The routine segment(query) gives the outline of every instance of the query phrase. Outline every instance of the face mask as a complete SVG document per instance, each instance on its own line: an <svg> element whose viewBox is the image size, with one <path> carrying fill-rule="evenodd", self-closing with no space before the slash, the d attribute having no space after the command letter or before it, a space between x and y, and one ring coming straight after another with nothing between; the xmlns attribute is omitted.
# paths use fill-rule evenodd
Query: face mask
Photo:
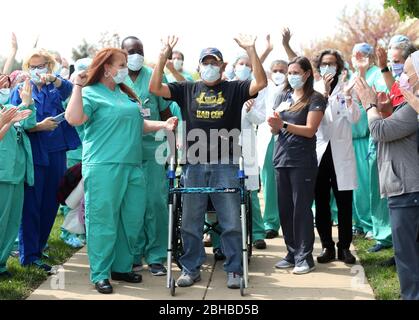
<svg viewBox="0 0 419 320"><path fill-rule="evenodd" d="M173 61L173 65L175 69L175 70L180 71L182 69L183 65L183 61L178 59L174 59Z"/></svg>
<svg viewBox="0 0 419 320"><path fill-rule="evenodd" d="M65 79L69 79L70 72L68 68L62 68L62 69L59 75L63 78Z"/></svg>
<svg viewBox="0 0 419 320"><path fill-rule="evenodd" d="M10 93L10 88L2 88L4 89L0 89L0 104L4 105L5 104L9 101Z"/></svg>
<svg viewBox="0 0 419 320"><path fill-rule="evenodd" d="M57 62L56 65L56 72L55 72L57 75L61 75L60 74L62 70L62 66L61 64Z"/></svg>
<svg viewBox="0 0 419 320"><path fill-rule="evenodd" d="M219 66L215 66L209 65L205 66L201 65L200 75L202 80L206 81L207 82L214 82L220 79L221 75L220 74L220 68Z"/></svg>
<svg viewBox="0 0 419 320"><path fill-rule="evenodd" d="M290 85L293 89L299 89L303 87L304 85L303 76L301 75L288 75L288 81Z"/></svg>
<svg viewBox="0 0 419 320"><path fill-rule="evenodd" d="M119 72L115 75L117 76L113 76L113 80L114 80L116 84L120 84L124 82L129 73L128 68L124 68L117 71Z"/></svg>
<svg viewBox="0 0 419 320"><path fill-rule="evenodd" d="M403 72L400 77L399 80L399 87L408 91L413 92L413 88L415 87L418 82L417 80L414 85L410 85L409 80L409 78L407 74Z"/></svg>
<svg viewBox="0 0 419 320"><path fill-rule="evenodd" d="M396 77L400 77L400 76L403 72L404 64L398 63L394 63L393 65L392 63L391 69L392 67L393 75Z"/></svg>
<svg viewBox="0 0 419 320"><path fill-rule="evenodd" d="M251 70L248 66L244 65L237 65L235 69L235 74L238 79L239 80L244 81L249 79L251 74Z"/></svg>
<svg viewBox="0 0 419 320"><path fill-rule="evenodd" d="M235 74L233 66L230 64L228 64L225 70L225 76L226 76L228 80L233 80L235 76Z"/></svg>
<svg viewBox="0 0 419 320"><path fill-rule="evenodd" d="M337 67L335 66L320 66L320 73L323 78L326 74L330 74L334 77L335 76L337 71Z"/></svg>
<svg viewBox="0 0 419 320"><path fill-rule="evenodd" d="M30 72L31 80L36 83L40 83L40 79L38 75L42 75L47 73L48 72L48 68L44 67L46 68L30 70Z"/></svg>
<svg viewBox="0 0 419 320"><path fill-rule="evenodd" d="M136 71L138 71L143 67L144 63L144 58L142 55L138 54L131 54L133 55L128 55L127 63L129 70Z"/></svg>
<svg viewBox="0 0 419 320"><path fill-rule="evenodd" d="M273 73L271 77L276 86L283 84L283 81L284 83L286 77L285 74L284 74L280 72L277 72Z"/></svg>

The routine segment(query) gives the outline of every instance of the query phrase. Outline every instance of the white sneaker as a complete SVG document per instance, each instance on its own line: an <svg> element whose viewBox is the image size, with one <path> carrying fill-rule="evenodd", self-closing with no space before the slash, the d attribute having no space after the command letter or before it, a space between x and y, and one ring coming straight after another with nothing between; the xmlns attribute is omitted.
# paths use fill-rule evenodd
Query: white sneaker
<svg viewBox="0 0 419 320"><path fill-rule="evenodd" d="M275 264L275 268L280 269L284 269L293 268L295 265L292 263L284 259L282 260L281 260Z"/></svg>
<svg viewBox="0 0 419 320"><path fill-rule="evenodd" d="M304 262L301 266L297 266L293 269L293 273L298 275L305 274L306 274L314 270L315 270L315 266L312 267L311 268L305 260Z"/></svg>

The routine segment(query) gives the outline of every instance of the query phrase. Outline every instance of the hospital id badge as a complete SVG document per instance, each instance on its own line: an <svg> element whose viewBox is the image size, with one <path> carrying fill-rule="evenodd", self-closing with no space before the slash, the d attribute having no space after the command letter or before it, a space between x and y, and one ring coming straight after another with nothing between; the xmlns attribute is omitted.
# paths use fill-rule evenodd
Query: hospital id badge
<svg viewBox="0 0 419 320"><path fill-rule="evenodd" d="M289 101L285 101L281 103L275 110L275 111L280 113L281 112L287 111L289 110L291 106L291 102Z"/></svg>
<svg viewBox="0 0 419 320"><path fill-rule="evenodd" d="M151 116L151 109L149 108L145 108L141 109L142 116L145 118L150 118Z"/></svg>

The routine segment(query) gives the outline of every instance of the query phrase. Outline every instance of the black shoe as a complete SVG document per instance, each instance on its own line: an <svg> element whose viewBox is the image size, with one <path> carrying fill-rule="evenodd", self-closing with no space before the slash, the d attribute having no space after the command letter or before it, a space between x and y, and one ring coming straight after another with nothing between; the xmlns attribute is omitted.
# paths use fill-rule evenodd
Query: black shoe
<svg viewBox="0 0 419 320"><path fill-rule="evenodd" d="M0 274L0 279L10 279L12 278L12 274L10 272L6 271L2 272Z"/></svg>
<svg viewBox="0 0 419 320"><path fill-rule="evenodd" d="M221 249L222 248L214 248L213 251L214 255L214 259L217 261L222 261L226 259L226 257L223 253Z"/></svg>
<svg viewBox="0 0 419 320"><path fill-rule="evenodd" d="M396 265L395 257L391 257L390 259L384 261L379 264L382 267L391 267Z"/></svg>
<svg viewBox="0 0 419 320"><path fill-rule="evenodd" d="M118 281L122 281L130 283L138 283L142 282L142 275L131 272L126 273L122 273L112 272L111 275L112 280Z"/></svg>
<svg viewBox="0 0 419 320"><path fill-rule="evenodd" d="M113 288L108 279L104 279L106 280L101 280L96 283L95 286L96 290L100 293L105 294L109 294L113 293Z"/></svg>
<svg viewBox="0 0 419 320"><path fill-rule="evenodd" d="M323 248L322 252L317 258L317 262L320 263L328 263L335 260L336 258L336 252L334 248Z"/></svg>
<svg viewBox="0 0 419 320"><path fill-rule="evenodd" d="M52 275L53 274L52 267L49 265L44 263L40 260L37 260L31 264L33 266L41 270L45 271L48 275Z"/></svg>
<svg viewBox="0 0 419 320"><path fill-rule="evenodd" d="M349 249L338 249L338 259L346 264L355 264L356 260L356 259L351 253Z"/></svg>
<svg viewBox="0 0 419 320"><path fill-rule="evenodd" d="M266 249L267 246L265 241L261 239L257 240L253 243L253 244L255 248L261 250Z"/></svg>
<svg viewBox="0 0 419 320"><path fill-rule="evenodd" d="M272 230L267 230L265 234L265 238L268 239L273 239L277 237L278 237L279 233L277 231L270 229Z"/></svg>

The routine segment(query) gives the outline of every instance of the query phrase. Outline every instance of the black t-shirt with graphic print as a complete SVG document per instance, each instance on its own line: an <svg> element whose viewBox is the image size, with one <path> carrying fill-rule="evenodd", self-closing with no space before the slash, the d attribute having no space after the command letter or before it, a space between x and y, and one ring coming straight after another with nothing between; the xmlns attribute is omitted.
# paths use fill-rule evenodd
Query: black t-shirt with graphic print
<svg viewBox="0 0 419 320"><path fill-rule="evenodd" d="M295 135L282 129L279 134L274 148L273 163L275 168L286 167L302 167L309 168L318 166L317 162L316 147L316 134L311 138ZM323 96L317 92L313 93L308 104L303 108L296 112L290 111L280 107L283 102L286 107L294 103L292 97L292 91L287 91L278 96L274 105L274 110L278 111L283 121L297 125L306 125L309 111L317 111L324 112L326 108L327 103Z"/></svg>
<svg viewBox="0 0 419 320"><path fill-rule="evenodd" d="M191 140L187 142L187 163L195 163L198 158L200 163L229 163L237 161L241 153L238 140L241 127L241 113L243 105L246 101L252 98L249 94L249 90L251 81L223 81L214 86L207 86L203 81L193 82L176 82L168 84L171 94L170 100L177 102L181 109L183 120L186 125L184 139Z"/></svg>

